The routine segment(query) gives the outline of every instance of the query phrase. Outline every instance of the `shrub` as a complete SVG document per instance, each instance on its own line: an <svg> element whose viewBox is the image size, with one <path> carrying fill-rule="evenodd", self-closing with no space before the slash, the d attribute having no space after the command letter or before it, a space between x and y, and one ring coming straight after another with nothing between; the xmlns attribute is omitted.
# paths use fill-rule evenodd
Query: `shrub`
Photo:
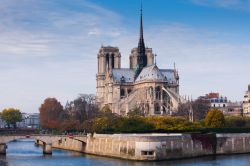
<svg viewBox="0 0 250 166"><path fill-rule="evenodd" d="M205 126L209 128L220 128L225 126L225 119L223 114L220 110L216 109L212 109L214 110L210 110L206 116L205 121Z"/></svg>
<svg viewBox="0 0 250 166"><path fill-rule="evenodd" d="M106 106L102 107L101 112L106 113L111 113L112 112L108 105L104 105Z"/></svg>
<svg viewBox="0 0 250 166"><path fill-rule="evenodd" d="M134 109L129 111L127 114L128 117L143 116L144 116L144 115L143 111L138 108L136 108Z"/></svg>
<svg viewBox="0 0 250 166"><path fill-rule="evenodd" d="M246 125L246 123L247 119L242 117L230 116L231 117L226 117L225 120L225 127L232 128L238 128L245 127Z"/></svg>
<svg viewBox="0 0 250 166"><path fill-rule="evenodd" d="M139 117L132 117L128 118L124 118L121 122L120 120L120 124L118 128L117 127L117 132L131 133L135 133L136 132L141 133L152 132L154 129L154 125L146 121L145 118Z"/></svg>

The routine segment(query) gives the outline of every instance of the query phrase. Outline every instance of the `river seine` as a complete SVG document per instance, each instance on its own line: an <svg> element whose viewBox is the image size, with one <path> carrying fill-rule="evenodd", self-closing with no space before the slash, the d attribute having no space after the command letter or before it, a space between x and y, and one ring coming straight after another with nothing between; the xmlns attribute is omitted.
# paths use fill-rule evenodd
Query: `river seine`
<svg viewBox="0 0 250 166"><path fill-rule="evenodd" d="M139 162L116 159L86 155L79 153L72 152L68 151L53 149L53 156L43 156L41 147L34 146L34 141L30 139L23 139L25 140L20 140L13 142L8 143L8 148L6 156L0 156L0 166L174 166L172 165L181 166L211 166L209 165L216 166L250 166L250 154L244 155L233 155L227 156L209 157L205 157L193 159L178 160L170 161L148 162Z"/></svg>

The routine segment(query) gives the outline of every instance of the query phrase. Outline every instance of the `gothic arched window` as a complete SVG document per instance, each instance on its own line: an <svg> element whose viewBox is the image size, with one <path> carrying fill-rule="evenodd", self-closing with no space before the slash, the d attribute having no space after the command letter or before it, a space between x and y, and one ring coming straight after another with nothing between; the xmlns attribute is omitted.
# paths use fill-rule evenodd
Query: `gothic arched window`
<svg viewBox="0 0 250 166"><path fill-rule="evenodd" d="M159 85L158 88L157 86L155 90L156 92L156 99L160 100L161 98L161 87Z"/></svg>
<svg viewBox="0 0 250 166"><path fill-rule="evenodd" d="M160 106L157 102L155 105L155 114L159 114L160 112Z"/></svg>
<svg viewBox="0 0 250 166"><path fill-rule="evenodd" d="M125 97L125 91L126 90L122 89L120 91L120 97Z"/></svg>
<svg viewBox="0 0 250 166"><path fill-rule="evenodd" d="M115 65L114 57L114 54L112 54L111 57L111 62L112 64L111 65L113 69Z"/></svg>
<svg viewBox="0 0 250 166"><path fill-rule="evenodd" d="M106 65L110 66L109 65L109 54L107 53L105 57L106 61Z"/></svg>

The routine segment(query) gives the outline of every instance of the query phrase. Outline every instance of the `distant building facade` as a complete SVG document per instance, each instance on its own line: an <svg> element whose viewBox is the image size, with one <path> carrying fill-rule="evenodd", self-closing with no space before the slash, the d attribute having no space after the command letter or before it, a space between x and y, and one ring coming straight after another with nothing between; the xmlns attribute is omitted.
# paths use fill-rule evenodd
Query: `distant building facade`
<svg viewBox="0 0 250 166"><path fill-rule="evenodd" d="M250 83L248 86L248 90L245 92L243 104L243 115L248 116L250 115Z"/></svg>
<svg viewBox="0 0 250 166"><path fill-rule="evenodd" d="M7 124L6 123L0 116L0 128L5 128Z"/></svg>
<svg viewBox="0 0 250 166"><path fill-rule="evenodd" d="M229 116L243 116L243 103L241 102L228 102L226 109L223 111L224 115Z"/></svg>
<svg viewBox="0 0 250 166"><path fill-rule="evenodd" d="M130 68L121 68L121 55L119 48L110 46L106 47L102 46L99 51L98 56L98 71L96 77L97 84L96 91L96 98L97 104L101 107L108 105L112 112L121 115L126 115L131 110L138 108L146 115L155 115L170 114L177 109L180 102L185 100L179 96L179 75L176 69L160 69L155 62L155 56L153 53L152 48L145 47L143 35L142 18L141 14L140 23L140 35L138 45L138 47L132 49L129 59L130 61Z"/></svg>
<svg viewBox="0 0 250 166"><path fill-rule="evenodd" d="M39 113L32 113L30 114L26 113L22 113L22 120L21 122L17 122L16 124L17 128L29 128L36 129L40 128L40 122Z"/></svg>
<svg viewBox="0 0 250 166"><path fill-rule="evenodd" d="M226 96L223 96L218 93L212 92L205 95L206 96L201 96L200 99L208 101L210 104L210 108L213 109L218 109L222 111L225 116L242 116L243 112L242 102L232 102L228 100Z"/></svg>
<svg viewBox="0 0 250 166"><path fill-rule="evenodd" d="M226 109L227 105L228 107L228 102L227 97L220 96L220 95L221 94L212 92L207 94L202 98L204 99L208 101L209 101L210 105L211 108Z"/></svg>

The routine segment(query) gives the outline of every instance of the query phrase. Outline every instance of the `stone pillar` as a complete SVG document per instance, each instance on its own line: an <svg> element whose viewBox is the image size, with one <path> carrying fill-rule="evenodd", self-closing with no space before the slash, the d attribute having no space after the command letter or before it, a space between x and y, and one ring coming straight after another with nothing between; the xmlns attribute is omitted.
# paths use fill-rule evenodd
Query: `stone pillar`
<svg viewBox="0 0 250 166"><path fill-rule="evenodd" d="M0 155L5 155L6 153L7 145L4 143L0 143Z"/></svg>
<svg viewBox="0 0 250 166"><path fill-rule="evenodd" d="M35 146L39 146L39 140L35 140Z"/></svg>
<svg viewBox="0 0 250 166"><path fill-rule="evenodd" d="M161 102L160 106L160 110L162 115L163 115L163 91L161 86L160 93L160 104Z"/></svg>
<svg viewBox="0 0 250 166"><path fill-rule="evenodd" d="M43 148L43 154L52 154L52 143L44 143Z"/></svg>

